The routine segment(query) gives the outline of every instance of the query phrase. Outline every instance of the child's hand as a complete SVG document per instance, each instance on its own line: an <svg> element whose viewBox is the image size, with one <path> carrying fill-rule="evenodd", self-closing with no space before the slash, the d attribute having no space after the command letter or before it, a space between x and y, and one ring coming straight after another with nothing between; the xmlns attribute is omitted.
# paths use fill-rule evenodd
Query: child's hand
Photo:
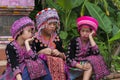
<svg viewBox="0 0 120 80"><path fill-rule="evenodd" d="M95 36L95 31L93 29L92 31L89 35L89 37L91 37Z"/></svg>
<svg viewBox="0 0 120 80"><path fill-rule="evenodd" d="M28 38L30 39L26 39L25 42L25 46L28 52L31 48L29 44L29 42L33 40L33 38Z"/></svg>
<svg viewBox="0 0 120 80"><path fill-rule="evenodd" d="M33 36L32 38L27 39L26 38L25 43L29 43L29 42L34 40Z"/></svg>
<svg viewBox="0 0 120 80"><path fill-rule="evenodd" d="M60 54L60 53L57 49L53 49L55 50L52 50L52 55L55 56L59 56Z"/></svg>
<svg viewBox="0 0 120 80"><path fill-rule="evenodd" d="M46 48L41 50L37 53L40 54L43 53L41 54L51 55L52 50L50 48Z"/></svg>
<svg viewBox="0 0 120 80"><path fill-rule="evenodd" d="M22 80L21 74L17 74L16 77L17 80Z"/></svg>
<svg viewBox="0 0 120 80"><path fill-rule="evenodd" d="M87 62L83 65L82 64L82 69L85 70L87 70L91 68L91 64Z"/></svg>

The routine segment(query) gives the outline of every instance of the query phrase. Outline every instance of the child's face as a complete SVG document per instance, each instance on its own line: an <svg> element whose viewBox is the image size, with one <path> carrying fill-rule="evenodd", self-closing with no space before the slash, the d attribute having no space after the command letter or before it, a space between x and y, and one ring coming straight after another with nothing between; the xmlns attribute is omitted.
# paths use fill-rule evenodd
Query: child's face
<svg viewBox="0 0 120 80"><path fill-rule="evenodd" d="M50 22L52 23L48 23L44 29L44 30L47 34L51 34L55 32L56 31L57 23L55 22Z"/></svg>
<svg viewBox="0 0 120 80"><path fill-rule="evenodd" d="M89 37L90 32L91 34L91 30L88 25L83 25L83 27L82 25L79 33L82 39L87 40Z"/></svg>
<svg viewBox="0 0 120 80"><path fill-rule="evenodd" d="M34 34L33 28L32 28L29 26L28 26L24 28L23 31L22 35L21 35L24 40L28 39L29 38L33 37L33 32Z"/></svg>

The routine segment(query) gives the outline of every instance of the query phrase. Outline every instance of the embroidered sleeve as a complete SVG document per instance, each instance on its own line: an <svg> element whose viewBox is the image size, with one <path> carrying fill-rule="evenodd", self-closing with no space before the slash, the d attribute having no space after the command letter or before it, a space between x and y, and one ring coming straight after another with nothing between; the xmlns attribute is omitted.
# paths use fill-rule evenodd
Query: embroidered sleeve
<svg viewBox="0 0 120 80"><path fill-rule="evenodd" d="M77 62L75 60L76 48L76 39L72 39L74 40L71 40L68 46L68 50L66 55L67 63L69 66L73 66L74 67L75 66Z"/></svg>
<svg viewBox="0 0 120 80"><path fill-rule="evenodd" d="M34 50L34 53L32 49L28 51L27 54L34 60L36 60L37 56L36 52Z"/></svg>
<svg viewBox="0 0 120 80"><path fill-rule="evenodd" d="M95 55L100 53L97 45L93 46L91 48L91 53Z"/></svg>
<svg viewBox="0 0 120 80"><path fill-rule="evenodd" d="M38 52L43 49L45 48L47 48L43 46L42 42L41 42L36 38L34 38L34 39L31 46L32 46L32 50Z"/></svg>
<svg viewBox="0 0 120 80"><path fill-rule="evenodd" d="M56 50L57 48L60 52L64 52L64 49L62 45L62 41L60 37L56 37L56 38L54 42L56 45Z"/></svg>
<svg viewBox="0 0 120 80"><path fill-rule="evenodd" d="M15 48L12 44L8 44L6 48L6 52L7 60L11 67L15 76L17 75L15 74L21 73L21 71L19 67L19 62L18 58L19 60L19 56L16 52L16 49Z"/></svg>

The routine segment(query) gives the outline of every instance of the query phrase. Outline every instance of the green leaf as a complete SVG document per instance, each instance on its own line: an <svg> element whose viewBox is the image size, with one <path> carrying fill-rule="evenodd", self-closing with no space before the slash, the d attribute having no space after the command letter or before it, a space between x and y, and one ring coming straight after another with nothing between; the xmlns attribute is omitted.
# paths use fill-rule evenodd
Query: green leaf
<svg viewBox="0 0 120 80"><path fill-rule="evenodd" d="M62 7L65 11L68 11L72 9L81 5L84 1L85 0L58 0L56 1L58 5Z"/></svg>
<svg viewBox="0 0 120 80"><path fill-rule="evenodd" d="M87 3L85 5L91 16L95 17L98 21L99 23L100 28L104 30L106 33L110 33L112 30L112 22L110 20L100 8L101 7L96 6L96 5L89 2L85 2Z"/></svg>
<svg viewBox="0 0 120 80"><path fill-rule="evenodd" d="M120 29L117 34L112 37L109 41L110 42L120 39Z"/></svg>
<svg viewBox="0 0 120 80"><path fill-rule="evenodd" d="M60 31L60 38L62 39L66 39L68 35L68 33L64 31Z"/></svg>
<svg viewBox="0 0 120 80"><path fill-rule="evenodd" d="M72 6L73 4L72 8L74 8L79 6L85 1L83 0L72 0Z"/></svg>
<svg viewBox="0 0 120 80"><path fill-rule="evenodd" d="M113 35L113 36L117 34L119 30L119 29L114 23L112 31Z"/></svg>
<svg viewBox="0 0 120 80"><path fill-rule="evenodd" d="M56 3L60 6L66 11L68 11L72 9L72 1L70 0L57 0L57 2Z"/></svg>
<svg viewBox="0 0 120 80"><path fill-rule="evenodd" d="M117 15L117 22L116 20L117 24L117 25L120 29L120 12L118 12Z"/></svg>
<svg viewBox="0 0 120 80"><path fill-rule="evenodd" d="M76 22L77 14L73 11L72 11L69 17L68 23L67 27L70 29L72 29L75 25L76 27Z"/></svg>
<svg viewBox="0 0 120 80"><path fill-rule="evenodd" d="M57 11L61 11L61 7L58 5L52 0L46 0L46 4L47 3L49 7L57 9Z"/></svg>

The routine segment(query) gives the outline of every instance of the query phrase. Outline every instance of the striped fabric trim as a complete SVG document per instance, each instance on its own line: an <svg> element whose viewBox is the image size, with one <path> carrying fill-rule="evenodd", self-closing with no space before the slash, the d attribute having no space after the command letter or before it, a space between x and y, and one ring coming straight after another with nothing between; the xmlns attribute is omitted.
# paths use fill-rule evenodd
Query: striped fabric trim
<svg viewBox="0 0 120 80"><path fill-rule="evenodd" d="M87 24L92 25L95 29L96 30L97 30L97 26L94 22L87 20L83 20L78 22L78 26L82 25L83 24Z"/></svg>

